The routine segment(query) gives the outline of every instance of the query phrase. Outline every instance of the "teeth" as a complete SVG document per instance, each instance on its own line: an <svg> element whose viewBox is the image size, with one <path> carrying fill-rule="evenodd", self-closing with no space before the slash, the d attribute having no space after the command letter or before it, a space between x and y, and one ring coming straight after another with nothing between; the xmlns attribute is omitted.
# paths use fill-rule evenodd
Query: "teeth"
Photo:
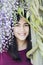
<svg viewBox="0 0 43 65"><path fill-rule="evenodd" d="M19 34L23 36L26 34Z"/></svg>
<svg viewBox="0 0 43 65"><path fill-rule="evenodd" d="M25 34L21 34L19 35L23 35Z"/></svg>

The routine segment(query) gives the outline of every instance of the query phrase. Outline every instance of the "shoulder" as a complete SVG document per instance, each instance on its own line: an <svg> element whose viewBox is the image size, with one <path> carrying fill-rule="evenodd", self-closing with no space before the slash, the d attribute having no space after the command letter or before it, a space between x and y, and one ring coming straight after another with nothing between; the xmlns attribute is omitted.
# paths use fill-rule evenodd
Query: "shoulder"
<svg viewBox="0 0 43 65"><path fill-rule="evenodd" d="M12 65L13 62L13 65L14 65L14 62L12 58L9 54L8 52L2 52L4 53L0 53L0 65Z"/></svg>

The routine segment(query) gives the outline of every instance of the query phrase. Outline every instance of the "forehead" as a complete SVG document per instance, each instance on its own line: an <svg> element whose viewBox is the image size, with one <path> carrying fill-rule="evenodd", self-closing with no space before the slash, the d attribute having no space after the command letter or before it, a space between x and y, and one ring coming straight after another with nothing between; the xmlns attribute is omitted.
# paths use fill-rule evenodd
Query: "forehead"
<svg viewBox="0 0 43 65"><path fill-rule="evenodd" d="M25 18L22 17L22 19L21 17L18 23L27 23L25 19Z"/></svg>

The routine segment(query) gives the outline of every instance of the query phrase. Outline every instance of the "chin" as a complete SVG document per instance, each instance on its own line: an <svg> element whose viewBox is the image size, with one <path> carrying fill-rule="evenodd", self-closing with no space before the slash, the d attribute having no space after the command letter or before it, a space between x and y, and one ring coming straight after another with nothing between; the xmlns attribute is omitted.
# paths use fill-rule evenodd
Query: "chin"
<svg viewBox="0 0 43 65"><path fill-rule="evenodd" d="M19 40L24 41L27 39L25 38L19 38Z"/></svg>
<svg viewBox="0 0 43 65"><path fill-rule="evenodd" d="M26 40L27 36L17 36L16 38L19 40L24 41Z"/></svg>

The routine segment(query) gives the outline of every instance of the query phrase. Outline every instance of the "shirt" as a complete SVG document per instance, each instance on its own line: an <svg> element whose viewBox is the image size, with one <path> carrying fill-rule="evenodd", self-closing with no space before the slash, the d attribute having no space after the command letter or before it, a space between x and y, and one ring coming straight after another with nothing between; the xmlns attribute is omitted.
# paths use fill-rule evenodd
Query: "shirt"
<svg viewBox="0 0 43 65"><path fill-rule="evenodd" d="M22 51L18 51L21 58L21 61L17 61L12 59L12 57L7 53L9 52L6 52L0 53L0 65L32 65L30 61L26 58L26 52L25 54L26 50L20 50Z"/></svg>

